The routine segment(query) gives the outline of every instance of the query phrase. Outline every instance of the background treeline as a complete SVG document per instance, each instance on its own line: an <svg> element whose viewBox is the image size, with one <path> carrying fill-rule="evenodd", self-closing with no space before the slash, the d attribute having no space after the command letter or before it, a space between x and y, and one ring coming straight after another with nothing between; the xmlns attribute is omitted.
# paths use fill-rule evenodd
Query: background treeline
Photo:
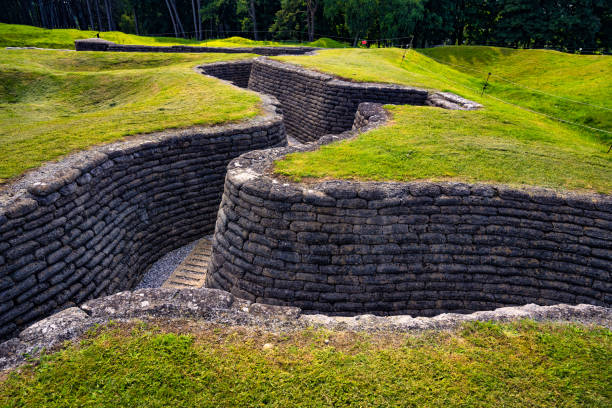
<svg viewBox="0 0 612 408"><path fill-rule="evenodd" d="M363 40L370 40L380 46L413 44L416 48L442 44L484 44L518 47L547 47L572 51L582 49L587 52L597 50L609 51L612 47L612 0L0 0L5 4L1 18L3 22L33 25L50 28L75 28L105 31L116 30L143 35L170 35L199 39L241 36L261 40L311 41L320 37L329 37L354 45Z"/></svg>

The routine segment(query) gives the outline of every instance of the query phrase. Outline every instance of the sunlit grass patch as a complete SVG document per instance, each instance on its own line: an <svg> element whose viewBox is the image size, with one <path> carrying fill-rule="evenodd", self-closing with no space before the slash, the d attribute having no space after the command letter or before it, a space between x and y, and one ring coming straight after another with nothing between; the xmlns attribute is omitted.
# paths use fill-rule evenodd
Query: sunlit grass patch
<svg viewBox="0 0 612 408"><path fill-rule="evenodd" d="M416 406L605 407L611 404L610 378L612 374L612 337L610 331L602 328L523 321L509 324L471 323L453 332L427 332L418 334L342 332L312 329L276 334L258 330L183 323L163 328L146 325L120 325L100 330L78 345L43 358L39 364L26 367L9 375L0 386L0 404L14 406L70 407L75 406L230 406L234 407L261 406Z"/></svg>
<svg viewBox="0 0 612 408"><path fill-rule="evenodd" d="M435 108L406 106L389 108L393 115L392 123L351 140L326 146L315 152L291 155L276 164L276 171L295 180L307 178L338 178L368 180L458 180L503 183L515 185L534 185L567 190L590 190L605 193L612 192L612 155L607 153L612 137L608 134L557 121L545 116L519 108L515 104L582 124L590 123L612 131L612 115L602 115L589 105L561 106L554 98L525 92L522 88L491 87L481 96L484 79L440 63L416 51L395 49L359 50L324 50L315 56L283 56L275 58L358 81L371 82L388 82L453 92L484 105L484 110L470 112L450 111ZM609 103L600 95L612 93L612 59L594 60L584 66L596 71L603 66L609 66L607 80L591 87L568 73L558 76L568 83L581 84L582 94L573 97L601 104Z"/></svg>
<svg viewBox="0 0 612 408"><path fill-rule="evenodd" d="M0 182L16 176L29 169L78 149L83 149L95 144L116 140L128 135L196 125L209 125L246 119L259 114L259 97L254 93L236 88L195 72L194 67L198 64L249 57L250 54L184 54L65 52L28 50L0 50Z"/></svg>

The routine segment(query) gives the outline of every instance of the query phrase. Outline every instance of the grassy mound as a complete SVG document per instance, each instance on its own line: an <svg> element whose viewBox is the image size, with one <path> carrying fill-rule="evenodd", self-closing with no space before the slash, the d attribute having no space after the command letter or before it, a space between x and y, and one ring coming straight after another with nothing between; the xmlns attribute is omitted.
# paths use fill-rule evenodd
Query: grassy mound
<svg viewBox="0 0 612 408"><path fill-rule="evenodd" d="M259 97L253 93L235 88L197 73L193 69L195 65L222 60L243 58L251 54L181 54L66 52L27 50L0 50L0 183L29 169L78 149L82 149L95 144L116 140L126 135L199 125L210 125L254 117L259 111Z"/></svg>
<svg viewBox="0 0 612 408"><path fill-rule="evenodd" d="M610 380L612 373L612 334L609 330L575 325L543 324L524 321L510 324L474 323L453 332L431 332L413 335L382 333L372 334L308 330L281 335L250 330L207 326L172 328L121 325L103 329L75 346L43 358L39 365L27 367L8 376L0 385L0 406L91 407L223 406L230 407L265 406L281 407L358 406L416 406L439 407L457 406L566 407L608 407L612 402Z"/></svg>
<svg viewBox="0 0 612 408"><path fill-rule="evenodd" d="M474 182L500 182L513 185L533 185L568 190L592 190L605 193L612 193L612 155L606 153L612 140L612 134L594 131L556 121L545 116L519 108L516 104L576 122L588 123L612 132L612 115L600 115L600 111L588 105L573 103L571 110L552 96L527 94L524 88L515 87L513 92L506 83L502 89L495 84L481 97L483 79L455 69L414 51L408 51L403 62L404 50L395 49L358 50L325 50L314 56L284 56L275 58L358 81L389 82L453 92L483 104L486 108L479 111L461 112L421 107L404 106L391 108L394 115L391 125L364 134L356 139L326 146L315 152L291 155L276 164L276 172L298 180L309 178L341 178L371 180L458 180ZM581 93L573 95L574 99L604 106L608 103L604 95L612 95L612 82L609 74L612 70L612 58L604 56L586 57L570 55L567 58L589 58L582 67L593 76L603 68L607 74L596 86L586 85L574 75L558 73L562 86L581 88ZM555 53L556 58L564 58L564 54ZM513 100L507 95L512 91Z"/></svg>
<svg viewBox="0 0 612 408"><path fill-rule="evenodd" d="M0 47L12 46L69 49L75 49L74 41L79 39L94 38L98 32L94 31L71 29L47 29L29 26L0 23ZM346 45L327 38L322 38L312 43L303 43L305 44L270 41L256 41L240 37L232 37L224 39L199 41L195 40L171 37L158 37L140 36L113 31L115 32L99 32L100 38L120 44L163 46L182 45L224 47L280 46L304 45L308 46L332 48L340 48Z"/></svg>
<svg viewBox="0 0 612 408"><path fill-rule="evenodd" d="M522 50L494 47L472 46L442 47L418 50L422 53L457 70L484 80L490 71L491 75L488 91L503 99L561 118L612 131L612 103L611 99L612 57L607 56L567 54L555 51L535 50Z"/></svg>

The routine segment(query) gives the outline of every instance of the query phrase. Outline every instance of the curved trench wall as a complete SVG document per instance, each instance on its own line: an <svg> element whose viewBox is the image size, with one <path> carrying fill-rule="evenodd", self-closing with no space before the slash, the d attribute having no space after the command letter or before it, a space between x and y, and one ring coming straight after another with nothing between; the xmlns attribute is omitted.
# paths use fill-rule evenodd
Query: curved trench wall
<svg viewBox="0 0 612 408"><path fill-rule="evenodd" d="M266 97L265 115L247 123L209 128L195 128L140 136L130 141L115 143L72 155L58 163L47 165L31 173L0 194L0 336L6 337L28 324L53 312L93 298L132 288L151 264L165 253L213 231L228 161L250 150L286 145L286 138L281 116L276 113L276 102Z"/></svg>
<svg viewBox="0 0 612 408"><path fill-rule="evenodd" d="M468 312L522 304L585 303L609 307L612 303L612 196L561 194L546 190L520 189L499 186L425 182L401 183L334 181L305 185L278 180L268 174L273 162L290 152L313 150L323 143L354 136L354 131L337 137L329 136L312 145L247 153L230 163L214 238L214 247L207 286L227 290L240 297L259 302L300 307L305 311L350 314L363 312L428 316L446 312ZM368 129L385 120L381 106L362 104L354 127Z"/></svg>
<svg viewBox="0 0 612 408"><path fill-rule="evenodd" d="M437 92L430 92L426 90L391 84L373 83L354 83L289 64L262 57L256 59L236 61L226 61L205 65L198 67L203 73L229 81L240 87L245 87L277 98L282 106L284 119L288 134L305 143L316 140L323 135L343 132L351 129L358 106L362 102L397 104L426 105L448 109L472 110L481 108L481 105L451 93Z"/></svg>
<svg viewBox="0 0 612 408"><path fill-rule="evenodd" d="M356 83L336 79L332 76L316 72L265 58L257 58L253 62L249 84L250 89L276 97L282 105L285 123L288 134L303 142L308 142L316 140L323 135L342 132L351 129L359 103L364 102L378 102L382 103L424 105L429 93L425 90L395 85Z"/></svg>
<svg viewBox="0 0 612 408"><path fill-rule="evenodd" d="M153 52L176 53L250 53L267 56L288 55L301 55L318 50L320 48L310 47L221 47L183 46L179 45L171 46L154 46L117 44L107 40L94 38L90 39L75 40L75 47L76 51L98 51L121 52Z"/></svg>
<svg viewBox="0 0 612 408"><path fill-rule="evenodd" d="M249 58L248 60L230 61L225 61L202 65L198 67L201 73L228 81L241 88L247 88L248 86L252 68L253 60Z"/></svg>
<svg viewBox="0 0 612 408"><path fill-rule="evenodd" d="M481 105L449 93L434 92L400 85L376 83L359 83L347 81L292 65L261 57L254 59L248 88L276 97L281 104L288 134L303 142L315 141L323 135L340 133L351 129L359 103L366 102L405 105L426 105L442 107L448 109L459 109L466 110L479 109Z"/></svg>

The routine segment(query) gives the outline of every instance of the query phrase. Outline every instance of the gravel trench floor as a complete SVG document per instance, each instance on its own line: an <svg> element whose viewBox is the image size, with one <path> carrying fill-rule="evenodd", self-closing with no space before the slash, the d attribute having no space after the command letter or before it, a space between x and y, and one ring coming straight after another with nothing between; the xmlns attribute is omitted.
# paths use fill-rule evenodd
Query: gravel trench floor
<svg viewBox="0 0 612 408"><path fill-rule="evenodd" d="M193 249L198 241L197 240L165 255L154 264L151 267L145 274L142 279L138 284L135 289L152 288L160 287L171 275L176 268L189 254Z"/></svg>

